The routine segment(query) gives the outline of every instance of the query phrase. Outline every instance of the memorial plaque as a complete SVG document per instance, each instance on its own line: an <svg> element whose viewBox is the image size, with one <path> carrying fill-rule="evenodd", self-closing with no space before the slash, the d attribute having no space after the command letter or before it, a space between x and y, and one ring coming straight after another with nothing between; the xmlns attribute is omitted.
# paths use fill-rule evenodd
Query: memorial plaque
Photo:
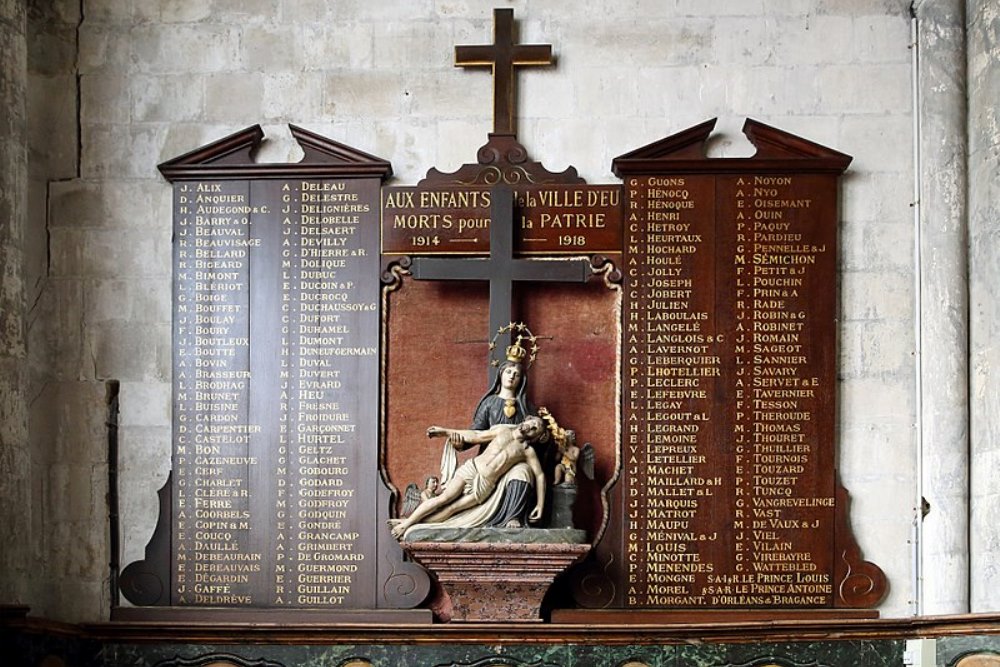
<svg viewBox="0 0 1000 667"><path fill-rule="evenodd" d="M629 608L817 608L863 606L842 582L860 572L872 588L885 587L879 570L867 563L842 564L842 555L854 551L836 481L835 450L837 179L851 158L750 120L745 131L760 150L750 159L705 159L702 150L713 121L616 159L614 171L625 179L623 371L623 472L612 522L620 525L609 550L617 593L614 605Z"/></svg>
<svg viewBox="0 0 1000 667"><path fill-rule="evenodd" d="M621 240L621 187L616 185L548 184L546 185L514 185L515 252L519 254L606 254L619 251ZM464 254L489 254L491 192L488 186L440 187L385 187L382 202L382 252L387 255Z"/></svg>
<svg viewBox="0 0 1000 667"><path fill-rule="evenodd" d="M304 180L186 181L175 184L176 282L175 419L175 583L172 603L209 605L374 606L373 591L358 582L374 578L374 531L362 519L366 482L360 471L375 469L370 446L377 438L371 406L377 395L377 300L374 205L378 194L377 179L308 179Z"/></svg>
<svg viewBox="0 0 1000 667"><path fill-rule="evenodd" d="M749 119L744 130L758 152L751 158L707 159L704 151L714 120L616 158L612 166L624 185L588 185L571 167L557 174L530 160L515 136L515 67L551 63L551 46L515 44L512 10L496 10L494 44L457 48L456 65L493 68L495 129L472 163L449 175L432 168L417 186L380 188L392 169L387 162L292 126L306 157L297 165L257 165L250 157L264 135L255 126L159 166L174 188L173 467L146 560L130 564L120 576L124 595L135 604L256 609L295 608L295 613L412 608L428 601L430 574L406 559L385 522L402 511L398 489L425 483L441 459L425 438L429 424L467 424L477 396L490 389L499 334L521 321L538 331L544 357L532 368L529 397L590 444L595 460L593 480L581 481L574 522L594 545L588 560L568 573L548 596L556 622L588 618L570 606L668 614L725 610L764 614L874 607L885 595L882 570L863 559L849 526L848 497L836 474L837 188L851 157ZM428 603L444 619L450 604L438 589Z"/></svg>
<svg viewBox="0 0 1000 667"><path fill-rule="evenodd" d="M372 518L372 510L389 491L378 485L379 287L378 226L380 181L392 171L388 163L297 128L291 129L307 156L296 165L255 165L249 156L263 135L257 126L161 165L161 170L174 185L173 480L170 525L170 605L179 606L369 609L388 605L377 569L394 564L379 558L378 542L384 526Z"/></svg>

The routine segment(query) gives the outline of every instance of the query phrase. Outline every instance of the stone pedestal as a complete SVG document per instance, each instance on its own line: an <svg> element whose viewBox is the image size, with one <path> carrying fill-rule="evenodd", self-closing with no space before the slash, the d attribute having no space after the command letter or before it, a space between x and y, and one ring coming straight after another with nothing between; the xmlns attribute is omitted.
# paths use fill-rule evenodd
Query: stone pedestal
<svg viewBox="0 0 1000 667"><path fill-rule="evenodd" d="M565 529L574 527L574 520L573 513L578 493L576 485L560 485L552 488L552 513L549 525L553 528Z"/></svg>
<svg viewBox="0 0 1000 667"><path fill-rule="evenodd" d="M590 544L482 542L404 542L402 547L434 576L451 602L451 621L468 622L541 622L540 609L543 598L556 577L589 552Z"/></svg>

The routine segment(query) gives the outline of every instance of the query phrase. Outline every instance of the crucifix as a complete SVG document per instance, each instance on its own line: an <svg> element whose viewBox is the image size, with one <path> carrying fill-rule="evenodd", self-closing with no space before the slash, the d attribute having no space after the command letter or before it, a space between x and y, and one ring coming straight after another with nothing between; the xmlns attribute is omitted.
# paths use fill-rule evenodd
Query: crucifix
<svg viewBox="0 0 1000 667"><path fill-rule="evenodd" d="M490 318L488 340L512 321L511 310L512 289L514 281L576 282L585 283L592 273L590 262L585 258L554 260L537 260L513 258L514 233L513 192L509 186L499 185L491 189L490 258L460 258L414 257L410 270L413 278L419 280L457 280L488 281L490 288L489 312ZM491 364L488 380L491 384L497 370Z"/></svg>
<svg viewBox="0 0 1000 667"><path fill-rule="evenodd" d="M592 273L589 260L582 258L554 260L523 259L514 257L515 226L513 190L508 186L500 184L491 188L490 254L488 258L461 258L413 257L410 271L416 280L451 280L488 281L490 292L489 310L490 321L487 341L512 322L511 301L514 281L586 282ZM517 45L513 43L513 9L494 9L494 45L456 46L456 66L488 66L492 68L494 81L494 134L514 134L516 102L514 70L515 66L552 64L551 45ZM488 381L492 383L497 369L490 364Z"/></svg>
<svg viewBox="0 0 1000 667"><path fill-rule="evenodd" d="M460 45L455 47L455 65L463 67L490 67L493 73L494 93L494 133L515 135L516 88L515 66L543 66L552 64L552 45L521 45L513 43L513 10L509 8L494 8L494 43L487 45Z"/></svg>

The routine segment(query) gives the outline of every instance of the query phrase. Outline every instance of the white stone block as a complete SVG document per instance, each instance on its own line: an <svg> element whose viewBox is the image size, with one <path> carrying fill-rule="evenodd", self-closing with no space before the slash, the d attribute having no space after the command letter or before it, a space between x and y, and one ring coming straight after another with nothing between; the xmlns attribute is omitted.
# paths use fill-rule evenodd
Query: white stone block
<svg viewBox="0 0 1000 667"><path fill-rule="evenodd" d="M50 183L49 225L53 228L67 227L116 228L122 229L139 227L161 231L170 230L172 197L170 185L158 179L154 181L113 181L109 182L76 180Z"/></svg>
<svg viewBox="0 0 1000 667"><path fill-rule="evenodd" d="M106 322L102 324L88 327L85 333L85 351L93 360L94 376L98 379L115 379L121 381L135 381L164 380L170 376L170 325L141 325L133 323Z"/></svg>
<svg viewBox="0 0 1000 667"><path fill-rule="evenodd" d="M131 90L130 81L115 74L95 74L80 76L80 122L91 124L127 124L131 117Z"/></svg>
<svg viewBox="0 0 1000 667"><path fill-rule="evenodd" d="M839 347L838 374L844 378L879 377L891 377L912 371L915 360L914 334L912 324L908 322L875 322L860 320L852 320L841 324L839 328Z"/></svg>
<svg viewBox="0 0 1000 667"><path fill-rule="evenodd" d="M910 320L913 315L913 297L914 289L912 276L907 273L892 271L845 271L842 275L841 300L842 317L845 321L861 319L867 320L878 319Z"/></svg>
<svg viewBox="0 0 1000 667"><path fill-rule="evenodd" d="M391 119L400 119L409 107L408 82L411 77L398 72L374 71L333 70L325 76L323 88L323 116L340 119L359 117Z"/></svg>
<svg viewBox="0 0 1000 667"><path fill-rule="evenodd" d="M35 448L46 450L45 461L65 466L59 471L87 470L94 466L106 463L107 447L108 388L104 382L81 382L74 378L54 381L46 383L30 407L30 423L31 439ZM69 498L70 506L84 510L90 507L89 496L87 475L76 475L51 489L57 495L55 502L64 502L59 486L70 487L78 496L76 504ZM75 516L71 510L66 516Z"/></svg>
<svg viewBox="0 0 1000 667"><path fill-rule="evenodd" d="M83 135L83 145L81 171L84 178L157 178L156 165L161 161L160 150L164 144L167 128L159 124L132 124L128 125L84 125L82 129Z"/></svg>
<svg viewBox="0 0 1000 667"><path fill-rule="evenodd" d="M376 23L373 27L373 63L376 68L418 70L427 68L446 69L454 64L454 49L448 24L440 22L411 21Z"/></svg>
<svg viewBox="0 0 1000 667"><path fill-rule="evenodd" d="M87 371L89 359L84 356L82 341L84 299L81 282L74 279L68 280L49 277L33 309L27 332L29 363L31 369L32 393L36 395L48 381L56 379L75 379L83 376Z"/></svg>
<svg viewBox="0 0 1000 667"><path fill-rule="evenodd" d="M641 69L636 77L636 94L634 98L623 100L623 104L644 117L670 120L663 122L664 136L674 133L718 115L719 111L727 106L730 89L728 79L723 69L712 66L697 67L651 67Z"/></svg>
<svg viewBox="0 0 1000 667"><path fill-rule="evenodd" d="M264 96L264 75L260 73L219 73L204 77L204 116L206 120L221 123L240 123L253 124L260 121L263 112ZM220 139L227 134L222 133L215 139ZM195 148L197 144L190 147Z"/></svg>
<svg viewBox="0 0 1000 667"><path fill-rule="evenodd" d="M528 118L568 119L577 115L581 109L575 105L575 86L573 81L550 68L532 69L520 75L519 106L521 117ZM603 91L607 97L618 97L621 93L616 86L611 85ZM491 107L492 96L483 101ZM591 120L594 125L600 122L596 117ZM587 85L587 81L579 81L580 85Z"/></svg>
<svg viewBox="0 0 1000 667"><path fill-rule="evenodd" d="M817 16L807 14L787 18L771 17L767 19L767 38L772 51L771 64L792 66L813 65L850 62L853 58L851 51L853 34L853 23L850 18L837 16Z"/></svg>
<svg viewBox="0 0 1000 667"><path fill-rule="evenodd" d="M75 76L64 75L53 77L31 77L28 88L27 111L29 162L32 172L40 175L39 181L62 178L70 178L76 175L77 145L77 97ZM36 211L44 212L44 206L31 208Z"/></svg>
<svg viewBox="0 0 1000 667"><path fill-rule="evenodd" d="M52 230L52 250L53 276L92 278L113 278L124 274L134 276L161 276L170 272L169 229L158 235L148 230L135 229L129 230L60 228ZM167 257L162 257L165 250Z"/></svg>
<svg viewBox="0 0 1000 667"><path fill-rule="evenodd" d="M888 16L909 17L912 2L908 0L818 0L817 5L817 12L827 14L839 14L851 16Z"/></svg>
<svg viewBox="0 0 1000 667"><path fill-rule="evenodd" d="M224 9L221 0L211 3L183 0L134 0L134 11L135 19L141 23L149 22L158 23L185 23L202 21L207 19L222 20ZM243 4L248 7L252 6L251 0L246 0Z"/></svg>
<svg viewBox="0 0 1000 667"><path fill-rule="evenodd" d="M121 563L123 567L132 562L144 558L144 550L155 529L159 512L157 491L163 486L169 473L171 464L171 427L136 427L120 427L119 434L119 519L121 542Z"/></svg>
<svg viewBox="0 0 1000 667"><path fill-rule="evenodd" d="M913 215L913 195L912 174L905 172L858 172L852 166L841 180L842 217L854 223L871 222L898 224L912 223Z"/></svg>
<svg viewBox="0 0 1000 667"><path fill-rule="evenodd" d="M592 119L596 127L602 127L608 118L615 118L633 111L638 94L637 79L629 68L605 67L583 72L575 72L578 76L573 81L570 91L573 97L571 110L564 115L570 116L582 114ZM525 95L531 94L526 90Z"/></svg>
<svg viewBox="0 0 1000 667"><path fill-rule="evenodd" d="M273 163L288 163L297 162L302 159L304 152L292 136L288 125L283 123L260 124L264 134L264 138L253 156L256 163L260 164Z"/></svg>
<svg viewBox="0 0 1000 667"><path fill-rule="evenodd" d="M443 172L453 172L464 164L477 162L476 152L480 146L485 145L488 139L487 135L491 128L491 120L487 115L478 119L464 119L441 121L436 126L437 139L436 144L437 148L436 157L433 161L433 166Z"/></svg>
<svg viewBox="0 0 1000 667"><path fill-rule="evenodd" d="M242 49L242 63L247 71L269 73L298 70L301 66L301 59L299 52L300 35L295 26L266 24L262 25L251 24L244 28L240 42Z"/></svg>
<svg viewBox="0 0 1000 667"><path fill-rule="evenodd" d="M98 323L112 321L120 321L155 324L170 323L172 315L171 294L171 277L169 273L156 278L131 277L127 280L109 279L86 280L84 296L87 310L87 323Z"/></svg>
<svg viewBox="0 0 1000 667"><path fill-rule="evenodd" d="M369 70L373 65L374 49L373 25L366 23L343 22L335 24L309 24L301 27L301 67L305 70L354 69Z"/></svg>
<svg viewBox="0 0 1000 667"><path fill-rule="evenodd" d="M903 272L911 271L915 263L914 234L912 222L896 223L874 220L860 222L852 221L842 224L840 237L841 249L839 265L842 270L847 271L885 270Z"/></svg>
<svg viewBox="0 0 1000 667"><path fill-rule="evenodd" d="M239 71L245 69L241 58L252 48L238 26L203 24L147 24L135 27L132 32L132 58L138 71L152 73L177 73ZM275 57L283 57L279 51ZM257 33L249 32L251 37Z"/></svg>
<svg viewBox="0 0 1000 667"><path fill-rule="evenodd" d="M370 0L339 0L335 2L323 2L320 9L325 11L329 19L336 20L356 20L377 23L391 21L418 20L425 19L432 15L433 7L433 0L409 0L405 2L370 2ZM299 12L306 11L301 6Z"/></svg>
<svg viewBox="0 0 1000 667"><path fill-rule="evenodd" d="M800 65L795 67L767 66L750 67L733 72L729 90L729 105L732 113L754 117L778 114L805 115L819 112L830 113L828 109L823 108L821 102L823 95L817 77L824 67Z"/></svg>
<svg viewBox="0 0 1000 667"><path fill-rule="evenodd" d="M119 426L124 427L147 426L170 428L171 423L172 385L168 382L122 382L120 386L119 401Z"/></svg>
<svg viewBox="0 0 1000 667"><path fill-rule="evenodd" d="M79 22L81 18L82 3L75 0L50 0L42 10L44 11L43 20L59 23L66 23L75 24ZM38 11L39 7L33 7L34 11Z"/></svg>
<svg viewBox="0 0 1000 667"><path fill-rule="evenodd" d="M871 472L876 478L885 476L887 471L898 471L902 462L898 460L900 452L890 442L909 442L913 432L914 418L912 382L912 373L907 373L903 378L893 381L885 377L868 377L842 382L840 389L840 411L842 421L854 424L881 424L891 429L892 437L885 447L866 448Z"/></svg>
<svg viewBox="0 0 1000 667"><path fill-rule="evenodd" d="M77 46L76 26L71 24L47 24L40 25L36 22L32 22L31 37L28 41L28 74L48 76L74 74Z"/></svg>
<svg viewBox="0 0 1000 667"><path fill-rule="evenodd" d="M744 16L734 17L722 16L715 19L713 29L712 63L725 66L734 65L745 67L771 64L775 62L773 58L774 49L771 38L774 21L765 16Z"/></svg>
<svg viewBox="0 0 1000 667"><path fill-rule="evenodd" d="M87 20L80 26L78 34L79 43L78 66L81 74L90 74L102 72L112 72L123 74L131 70L134 64L131 57L132 45L132 30L111 24L97 23Z"/></svg>
<svg viewBox="0 0 1000 667"><path fill-rule="evenodd" d="M873 16L854 16L853 45L851 51L856 61L870 63L909 63L912 57L911 43L911 21L907 15L877 15Z"/></svg>
<svg viewBox="0 0 1000 667"><path fill-rule="evenodd" d="M888 116L874 115L870 116L846 115L841 124L841 137L839 142L844 152L853 153L855 157L851 168L863 172L909 172L913 161L912 138L913 131L912 118L904 113Z"/></svg>
<svg viewBox="0 0 1000 667"><path fill-rule="evenodd" d="M765 7L765 0L743 0L736 2L729 0L676 0L677 14L683 16L704 16L709 15L732 16L758 16L764 13ZM644 7L648 4L657 2L655 0L642 0Z"/></svg>
<svg viewBox="0 0 1000 667"><path fill-rule="evenodd" d="M417 73L407 77L403 83L404 87L401 91L405 98L409 117L458 119L480 116L492 117L492 93L488 76L478 77L474 85L470 85L469 73L458 70L453 70L443 75L436 73ZM492 131L492 122L483 128ZM522 118L527 115L522 104Z"/></svg>
<svg viewBox="0 0 1000 667"><path fill-rule="evenodd" d="M689 18L682 20L646 20L614 17L606 20L577 24L577 29L565 35L565 44L559 49L566 59L572 58L580 67L593 68L615 63L636 67L659 66L698 65L712 60L713 28L711 19ZM635 44L643 44L643 49L628 48Z"/></svg>
<svg viewBox="0 0 1000 667"><path fill-rule="evenodd" d="M817 84L820 95L820 104L826 113L865 114L905 113L911 106L911 72L908 64L869 65L864 66L855 64L822 67L817 73Z"/></svg>
<svg viewBox="0 0 1000 667"><path fill-rule="evenodd" d="M210 6L211 10L210 18L215 21L239 24L254 23L272 23L282 19L292 23L307 17L296 12L298 2L276 2L272 0L213 0Z"/></svg>
<svg viewBox="0 0 1000 667"><path fill-rule="evenodd" d="M202 118L205 101L203 76L184 75L150 76L140 75L129 78L129 85L133 119L138 122L160 121L169 122L196 120Z"/></svg>
<svg viewBox="0 0 1000 667"><path fill-rule="evenodd" d="M433 10L435 14L443 18L447 18L464 19L482 14L483 10L483 3L475 0L434 0L433 6ZM515 19L519 16L523 16L527 14L525 0L519 0L506 3L514 9Z"/></svg>
<svg viewBox="0 0 1000 667"><path fill-rule="evenodd" d="M414 183L423 177L430 165L427 156L433 155L436 148L434 144L436 134L434 124L420 119L411 119L404 128L393 132L377 132L374 154L381 156L393 156L392 161L394 172L399 181L405 183Z"/></svg>
<svg viewBox="0 0 1000 667"><path fill-rule="evenodd" d="M82 4L82 13L86 21L100 23L129 23L134 17L132 0L84 0Z"/></svg>
<svg viewBox="0 0 1000 667"><path fill-rule="evenodd" d="M601 134L593 131L593 126L589 122L576 119L539 119L534 123L538 137L532 144L532 156L542 162L550 171L559 172L582 161L586 162L594 156L603 154L605 147Z"/></svg>
<svg viewBox="0 0 1000 667"><path fill-rule="evenodd" d="M322 88L325 78L320 72L289 72L263 75L264 91L261 112L261 120L295 122L297 118L322 116Z"/></svg>

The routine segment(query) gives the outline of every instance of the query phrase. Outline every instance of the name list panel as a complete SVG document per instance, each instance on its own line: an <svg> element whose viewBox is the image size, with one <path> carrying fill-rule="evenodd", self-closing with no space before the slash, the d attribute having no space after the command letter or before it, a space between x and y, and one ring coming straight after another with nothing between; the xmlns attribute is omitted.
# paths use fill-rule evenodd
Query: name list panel
<svg viewBox="0 0 1000 667"><path fill-rule="evenodd" d="M834 296L836 248L835 178L825 175L685 174L632 176L627 181L624 423L625 471L624 505L625 605L633 607L674 608L824 607L833 605L834 495Z"/></svg>
<svg viewBox="0 0 1000 667"><path fill-rule="evenodd" d="M365 513L375 501L367 478L376 467L378 351L378 179L263 179L226 181L186 181L175 184L174 468L172 602L178 605L348 608L373 607L375 532Z"/></svg>

